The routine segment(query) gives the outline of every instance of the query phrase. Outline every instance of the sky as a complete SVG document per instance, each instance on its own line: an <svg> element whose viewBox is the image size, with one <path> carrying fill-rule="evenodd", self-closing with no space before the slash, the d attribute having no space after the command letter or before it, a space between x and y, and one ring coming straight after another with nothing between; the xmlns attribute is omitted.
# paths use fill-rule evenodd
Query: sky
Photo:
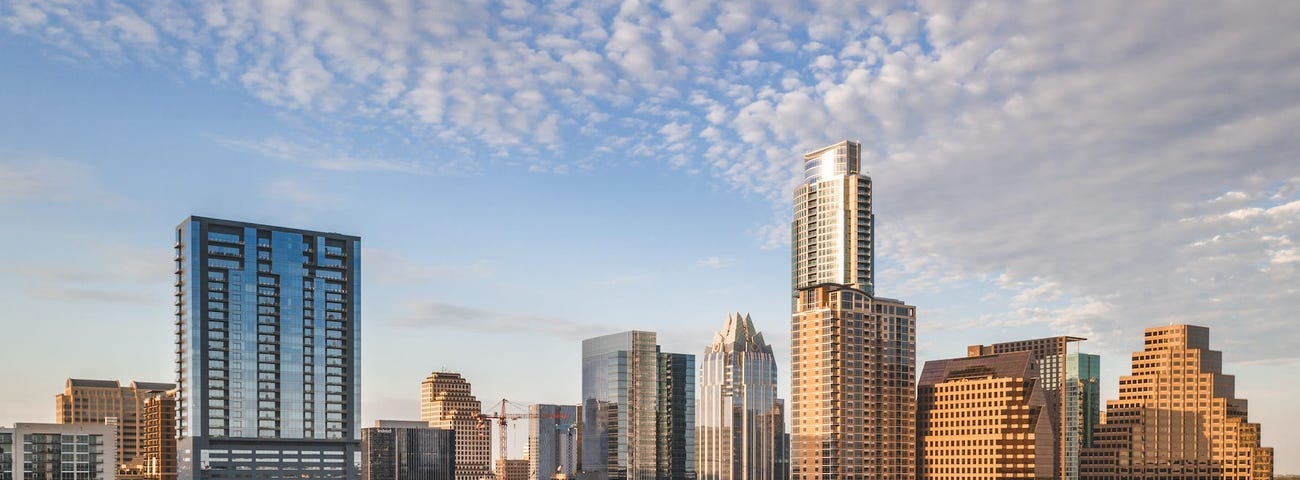
<svg viewBox="0 0 1300 480"><path fill-rule="evenodd" d="M175 226L190 214L353 234L362 237L362 420L418 418L419 381L436 369L462 372L482 402L575 403L580 399L580 339L630 329L657 331L664 350L700 354L731 311L748 312L774 347L788 399L791 197L803 152L846 139L859 141L874 187L877 236L877 293L917 305L919 360L964 356L966 345L1059 335L1088 337L1081 350L1102 355L1103 399L1113 399L1144 328L1180 322L1206 326L1268 446L1276 447L1277 473L1300 473L1300 355L1300 134L1300 2L911 2L515 1L320 1L8 0L0 4L0 342L0 423L53 420L53 398L68 377L152 381L173 379L171 243ZM522 450L525 427L511 427L513 451Z"/></svg>

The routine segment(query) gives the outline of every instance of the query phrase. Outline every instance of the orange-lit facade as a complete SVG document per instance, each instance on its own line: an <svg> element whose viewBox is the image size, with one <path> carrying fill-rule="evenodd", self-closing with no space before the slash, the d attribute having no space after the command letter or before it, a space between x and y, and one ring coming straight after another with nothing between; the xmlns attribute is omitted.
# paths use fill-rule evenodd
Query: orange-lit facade
<svg viewBox="0 0 1300 480"><path fill-rule="evenodd" d="M436 428L450 429L454 431L454 468L456 480L477 480L490 475L490 426L480 419L481 403L471 392L471 386L459 373L445 372L433 372L422 382L421 405L421 420Z"/></svg>
<svg viewBox="0 0 1300 480"><path fill-rule="evenodd" d="M57 422L61 424L107 424L116 427L116 457L115 461L118 478L142 478L146 466L145 449L147 428L145 410L145 401L175 388L175 384L152 382L131 382L127 387L114 380L67 379L64 392L55 396Z"/></svg>
<svg viewBox="0 0 1300 480"><path fill-rule="evenodd" d="M1185 324L1145 329L1144 351L1132 353L1131 374L1119 379L1119 399L1108 401L1103 423L1095 427L1093 446L1084 450L1081 465L1084 480L1155 479L1165 480L1184 479L1264 480L1273 478L1272 449L1260 446L1260 425L1247 421L1247 401L1235 397L1234 376L1222 374L1222 352L1209 350L1209 329Z"/></svg>

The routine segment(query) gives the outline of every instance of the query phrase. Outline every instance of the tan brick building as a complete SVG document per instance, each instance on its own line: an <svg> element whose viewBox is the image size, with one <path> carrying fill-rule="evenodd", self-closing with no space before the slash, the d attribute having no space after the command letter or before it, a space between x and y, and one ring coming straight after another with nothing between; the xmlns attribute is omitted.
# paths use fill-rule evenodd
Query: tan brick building
<svg viewBox="0 0 1300 480"><path fill-rule="evenodd" d="M1057 453L1053 432L1053 420L1048 414L1049 399L1032 352L1019 352L930 361L926 363L918 384L917 446L918 454L917 478L930 480L1027 479L1053 479L1057 473Z"/></svg>
<svg viewBox="0 0 1300 480"><path fill-rule="evenodd" d="M142 446L141 464L138 476L148 480L177 480L176 403L176 390L171 391L154 395L144 400Z"/></svg>
<svg viewBox="0 0 1300 480"><path fill-rule="evenodd" d="M471 386L459 373L445 372L433 372L422 382L421 405L421 420L427 422L431 427L449 429L455 432L455 453L454 468L456 480L478 480L490 475L490 425L480 419L481 404L471 392Z"/></svg>
<svg viewBox="0 0 1300 480"><path fill-rule="evenodd" d="M175 389L174 383L132 382L127 386L123 386L116 380L67 379L64 392L55 396L56 409L55 416L58 424L102 424L115 425L117 430L115 449L117 453L115 462L119 478L139 478L144 468L145 433L147 428L145 421L145 400Z"/></svg>
<svg viewBox="0 0 1300 480"><path fill-rule="evenodd" d="M1093 446L1084 450L1081 468L1085 480L1154 479L1164 480L1185 479L1263 480L1273 478L1272 449L1260 447L1260 425L1247 421L1247 401L1235 397L1234 376L1222 374L1222 352L1209 350L1209 330L1203 326L1173 325L1145 329L1144 351L1132 353L1131 374L1119 379L1119 399L1108 401L1103 423L1095 428Z"/></svg>

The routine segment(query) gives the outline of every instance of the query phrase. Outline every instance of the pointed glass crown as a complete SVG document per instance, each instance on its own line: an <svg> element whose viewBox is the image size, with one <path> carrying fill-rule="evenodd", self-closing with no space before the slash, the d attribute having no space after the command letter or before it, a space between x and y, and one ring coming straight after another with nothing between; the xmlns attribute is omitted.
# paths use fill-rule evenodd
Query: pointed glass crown
<svg viewBox="0 0 1300 480"><path fill-rule="evenodd" d="M716 333L714 340L704 353L728 353L739 352L772 353L772 348L764 340L762 334L756 330L749 315L737 313L728 314L727 322L723 329Z"/></svg>

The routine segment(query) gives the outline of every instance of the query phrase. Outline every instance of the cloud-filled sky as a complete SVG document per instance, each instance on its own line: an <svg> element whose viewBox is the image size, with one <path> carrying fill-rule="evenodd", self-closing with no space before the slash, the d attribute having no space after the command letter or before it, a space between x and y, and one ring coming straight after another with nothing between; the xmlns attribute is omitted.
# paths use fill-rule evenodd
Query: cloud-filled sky
<svg viewBox="0 0 1300 480"><path fill-rule="evenodd" d="M155 380L171 379L169 256L171 230L189 213L351 233L364 238L364 419L414 417L419 380L433 368L462 370L486 404L502 398L559 403L577 401L579 339L630 328L657 330L666 349L699 352L731 311L749 311L788 366L789 201L801 153L843 139L859 140L875 186L881 294L917 304L922 360L963 355L965 345L1060 334L1090 337L1083 349L1102 354L1108 399L1147 326L1175 323L1205 324L1277 455L1279 473L1300 473L1300 437L1285 427L1300 424L1296 342L1300 335L1300 38L1300 2L1055 2L661 2L218 1L12 0L0 5L0 219L7 227L0 241L0 320L4 333L0 423L49 420L49 403L67 376Z"/></svg>

